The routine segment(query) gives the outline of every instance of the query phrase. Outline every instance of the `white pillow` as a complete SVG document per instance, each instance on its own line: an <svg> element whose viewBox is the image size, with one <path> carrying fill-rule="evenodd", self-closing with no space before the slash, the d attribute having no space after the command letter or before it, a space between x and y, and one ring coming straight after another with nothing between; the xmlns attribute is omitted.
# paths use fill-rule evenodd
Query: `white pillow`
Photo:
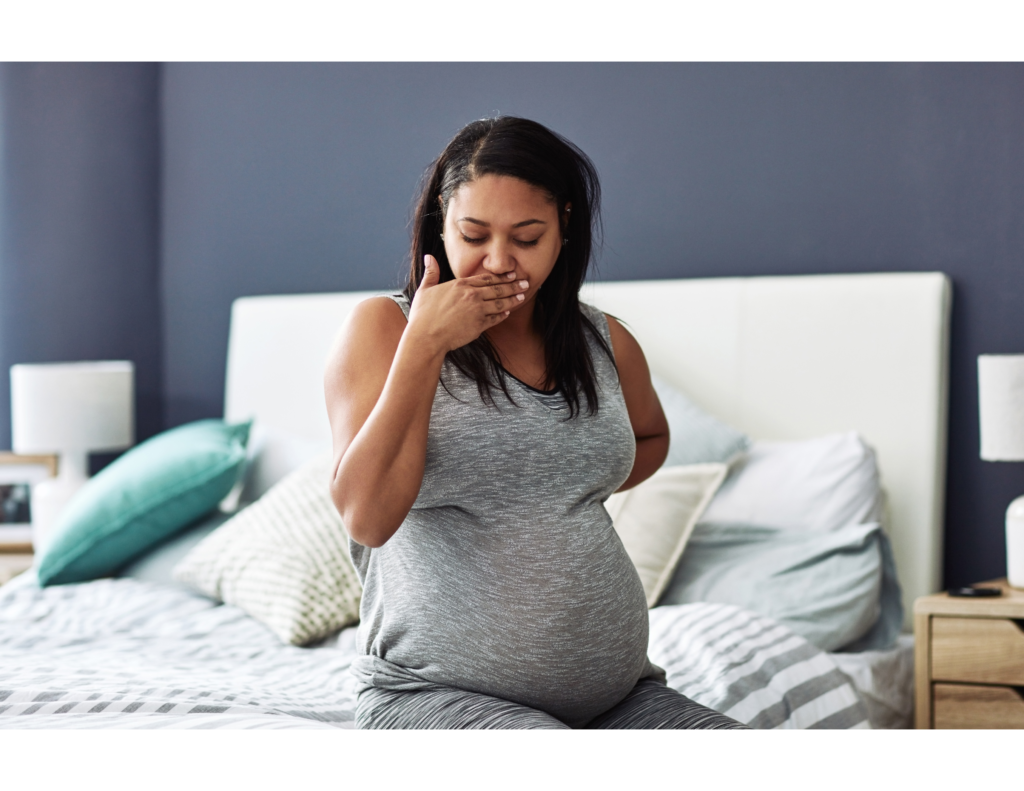
<svg viewBox="0 0 1024 791"><path fill-rule="evenodd" d="M361 586L349 555L347 533L329 495L330 454L324 454L287 476L255 503L247 507L200 542L174 569L174 579L192 586L211 597L237 606L267 625L285 642L301 645L323 637L358 620Z"/></svg>
<svg viewBox="0 0 1024 791"><path fill-rule="evenodd" d="M693 528L724 479L729 467L723 463L706 463L662 468L650 478L625 492L614 494L605 502L617 532L641 579L649 607L655 606L682 555Z"/></svg>
<svg viewBox="0 0 1024 791"><path fill-rule="evenodd" d="M815 530L834 530L849 525L883 521L883 500L875 454L854 431L801 441L781 442L754 442L745 458L737 463L703 515L701 522L750 524L771 527Z"/></svg>

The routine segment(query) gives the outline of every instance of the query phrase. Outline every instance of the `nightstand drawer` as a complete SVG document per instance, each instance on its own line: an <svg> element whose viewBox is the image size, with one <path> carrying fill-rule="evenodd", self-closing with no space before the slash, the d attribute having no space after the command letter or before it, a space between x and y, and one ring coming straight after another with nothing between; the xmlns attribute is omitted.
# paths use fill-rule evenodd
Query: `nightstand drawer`
<svg viewBox="0 0 1024 791"><path fill-rule="evenodd" d="M1024 729L1024 698L1019 691L1011 687L962 685L958 684L935 684L933 688L934 724L935 729Z"/></svg>
<svg viewBox="0 0 1024 791"><path fill-rule="evenodd" d="M1024 630L1015 620L1002 618L976 618L932 617L931 678L937 680L1013 685L1024 685Z"/></svg>

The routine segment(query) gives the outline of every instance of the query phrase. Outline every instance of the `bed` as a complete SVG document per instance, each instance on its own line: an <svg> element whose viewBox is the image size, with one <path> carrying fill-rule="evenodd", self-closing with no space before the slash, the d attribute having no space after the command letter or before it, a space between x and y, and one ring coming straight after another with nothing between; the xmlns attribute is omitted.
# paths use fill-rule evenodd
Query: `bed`
<svg viewBox="0 0 1024 791"><path fill-rule="evenodd" d="M873 450L885 499L884 527L898 572L903 610L909 616L913 599L938 589L941 552L950 284L939 272L654 281L588 284L582 297L626 322L641 343L654 375L756 442L808 440L854 430ZM348 669L356 650L357 628L349 625L304 648L287 644L248 612L152 574L123 574L81 583L40 587L29 573L0 588L0 728L351 728L354 714L354 683ZM823 650L782 620L726 601L690 601L651 608L650 658L666 670L670 684L691 697L759 728L909 727L912 699L912 638L905 633L881 650ZM372 293L248 297L236 300L232 310L225 394L225 421L254 420L263 444L233 496L236 501L252 486L263 492L304 459L330 445L322 392L322 366L332 339L351 307ZM173 540L132 565L158 567Z"/></svg>

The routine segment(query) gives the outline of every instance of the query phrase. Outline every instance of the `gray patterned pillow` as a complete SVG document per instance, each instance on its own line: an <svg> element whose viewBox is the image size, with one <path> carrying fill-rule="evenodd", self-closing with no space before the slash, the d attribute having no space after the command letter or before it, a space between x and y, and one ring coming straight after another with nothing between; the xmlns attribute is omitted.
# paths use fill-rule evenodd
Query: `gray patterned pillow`
<svg viewBox="0 0 1024 791"><path fill-rule="evenodd" d="M174 577L209 596L239 607L268 626L285 642L297 645L307 644L358 620L361 587L349 555L346 531L329 495L328 480L331 457L322 455L299 468L199 543L174 569Z"/></svg>

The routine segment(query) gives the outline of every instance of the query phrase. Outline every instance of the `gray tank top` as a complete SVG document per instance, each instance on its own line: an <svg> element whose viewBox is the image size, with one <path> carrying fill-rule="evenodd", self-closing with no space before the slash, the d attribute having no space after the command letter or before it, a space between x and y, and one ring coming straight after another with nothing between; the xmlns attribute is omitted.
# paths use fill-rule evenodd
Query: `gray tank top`
<svg viewBox="0 0 1024 791"><path fill-rule="evenodd" d="M622 484L632 468L636 444L614 366L593 338L588 338L599 390L599 412L567 420L563 399L544 396L509 376L513 405L498 391L494 406L483 404L475 383L446 361L434 398L429 427L424 477L417 499L402 526L382 548L370 549L350 541L351 556L364 586L359 634L360 654L352 668L361 686L410 691L442 685L491 695L545 711L572 726L582 725L621 701L641 678L662 673L647 660L648 620L645 595L637 573L613 527L603 502ZM582 310L611 345L605 316L595 308L583 304ZM393 297L408 318L409 303L402 295Z"/></svg>

